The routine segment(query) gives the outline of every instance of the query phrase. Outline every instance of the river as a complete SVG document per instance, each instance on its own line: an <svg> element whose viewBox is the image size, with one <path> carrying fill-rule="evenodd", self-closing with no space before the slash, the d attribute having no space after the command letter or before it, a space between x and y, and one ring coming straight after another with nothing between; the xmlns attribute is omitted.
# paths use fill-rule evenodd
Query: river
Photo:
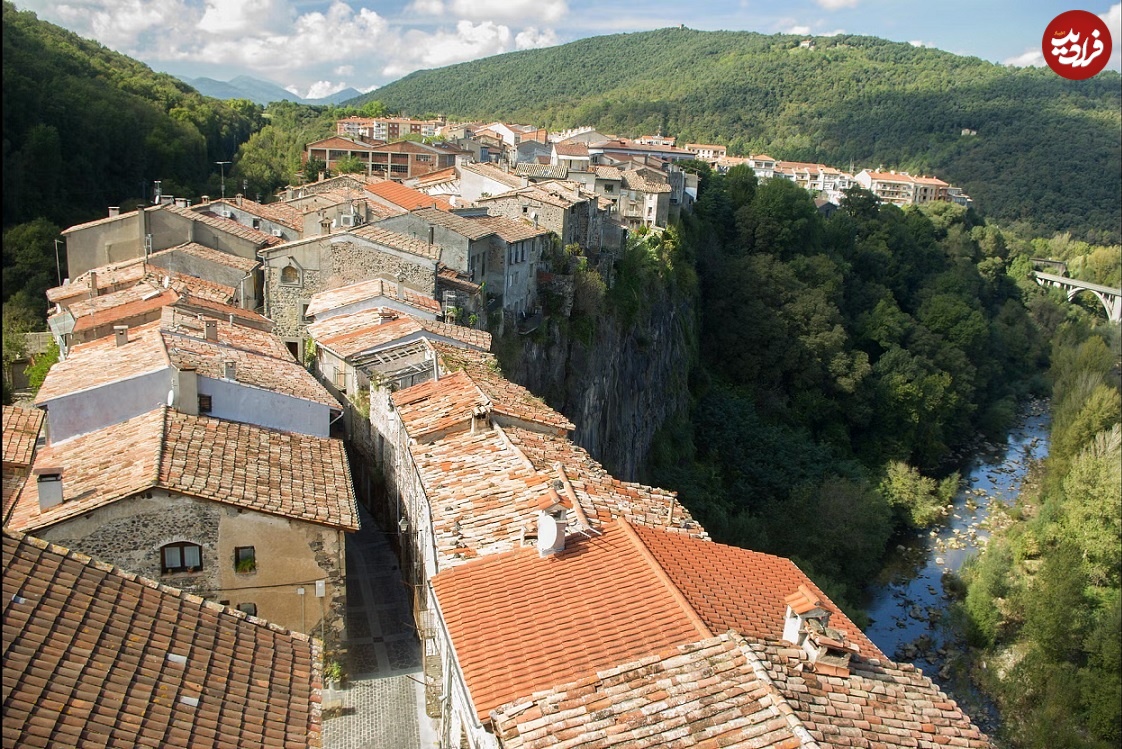
<svg viewBox="0 0 1122 749"><path fill-rule="evenodd" d="M1047 456L1049 441L1049 419L1047 402L1035 400L1022 409L1003 444L982 443L975 455L962 466L963 483L952 504L947 507L943 522L901 542L889 556L888 562L870 591L867 610L871 623L864 631L885 654L899 662L912 663L958 699L983 707L985 715L973 715L984 729L991 728L997 717L954 667L960 649L942 625L949 598L943 587L944 574L956 571L989 540L991 525L1001 514L997 505L1007 508L1015 502L1030 464Z"/></svg>

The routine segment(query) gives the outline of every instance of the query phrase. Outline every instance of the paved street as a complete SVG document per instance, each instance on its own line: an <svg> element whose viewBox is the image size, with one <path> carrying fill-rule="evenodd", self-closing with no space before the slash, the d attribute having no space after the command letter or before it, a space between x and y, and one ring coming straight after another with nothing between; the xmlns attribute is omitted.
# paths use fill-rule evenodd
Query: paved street
<svg viewBox="0 0 1122 749"><path fill-rule="evenodd" d="M396 557L388 539L368 512L360 506L361 530L348 539L347 554L348 614L348 661L344 667L349 677L347 688L335 692L325 691L323 701L342 700L344 714L324 721L324 749L369 749L387 747L394 749L432 749L437 746L435 726L425 714L420 644L413 624L410 594L401 578Z"/></svg>

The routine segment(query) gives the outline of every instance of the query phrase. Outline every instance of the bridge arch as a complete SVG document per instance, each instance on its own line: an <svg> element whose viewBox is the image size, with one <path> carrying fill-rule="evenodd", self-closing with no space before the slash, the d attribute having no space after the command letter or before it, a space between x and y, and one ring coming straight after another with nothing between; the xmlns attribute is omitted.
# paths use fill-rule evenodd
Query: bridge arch
<svg viewBox="0 0 1122 749"><path fill-rule="evenodd" d="M1072 302L1080 293L1089 292L1096 297L1103 306L1107 314L1108 320L1114 323L1122 323L1122 290L1038 271L1034 271L1033 276L1037 283L1043 287L1053 287L1063 289L1068 301Z"/></svg>

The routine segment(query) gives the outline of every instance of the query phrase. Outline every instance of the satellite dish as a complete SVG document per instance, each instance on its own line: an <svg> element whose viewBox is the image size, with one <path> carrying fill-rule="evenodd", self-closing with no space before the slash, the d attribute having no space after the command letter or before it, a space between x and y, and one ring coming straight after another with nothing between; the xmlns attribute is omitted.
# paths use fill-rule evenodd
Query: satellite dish
<svg viewBox="0 0 1122 749"><path fill-rule="evenodd" d="M167 396L167 403L168 407L173 407L175 398L175 393L174 389L170 389Z"/></svg>

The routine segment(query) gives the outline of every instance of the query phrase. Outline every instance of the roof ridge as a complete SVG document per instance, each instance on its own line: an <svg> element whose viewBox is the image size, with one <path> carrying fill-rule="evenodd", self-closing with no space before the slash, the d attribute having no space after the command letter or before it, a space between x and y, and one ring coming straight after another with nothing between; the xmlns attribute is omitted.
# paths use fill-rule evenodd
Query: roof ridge
<svg viewBox="0 0 1122 749"><path fill-rule="evenodd" d="M697 630L702 633L703 638L711 638L715 636L707 626L682 592L673 582L662 566L658 562L642 540L634 530L625 518L617 518L617 525L623 530L624 534L641 556L656 576L663 584L674 599L682 608L687 617Z"/></svg>
<svg viewBox="0 0 1122 749"><path fill-rule="evenodd" d="M734 629L731 629L726 633L745 657L759 681L765 685L767 690L767 695L771 700L771 707L779 714L799 740L801 746L807 749L820 749L820 745L813 737L779 688L772 679L768 670L753 649L749 646L747 638Z"/></svg>
<svg viewBox="0 0 1122 749"><path fill-rule="evenodd" d="M182 589L167 585L155 579L147 577L55 543L5 525L2 532L20 543L25 543L41 550L68 558L84 566L114 575L128 581L137 583L214 611L230 614L240 619L247 619L274 632L287 635L295 639L309 642L316 646L318 641L311 635L287 629L258 617L250 616L237 609L217 603Z"/></svg>
<svg viewBox="0 0 1122 749"><path fill-rule="evenodd" d="M159 439L156 451L155 472L153 486L162 486L165 484L161 480L162 471L167 442L168 422L168 414L170 407L166 405L161 405L161 426Z"/></svg>

